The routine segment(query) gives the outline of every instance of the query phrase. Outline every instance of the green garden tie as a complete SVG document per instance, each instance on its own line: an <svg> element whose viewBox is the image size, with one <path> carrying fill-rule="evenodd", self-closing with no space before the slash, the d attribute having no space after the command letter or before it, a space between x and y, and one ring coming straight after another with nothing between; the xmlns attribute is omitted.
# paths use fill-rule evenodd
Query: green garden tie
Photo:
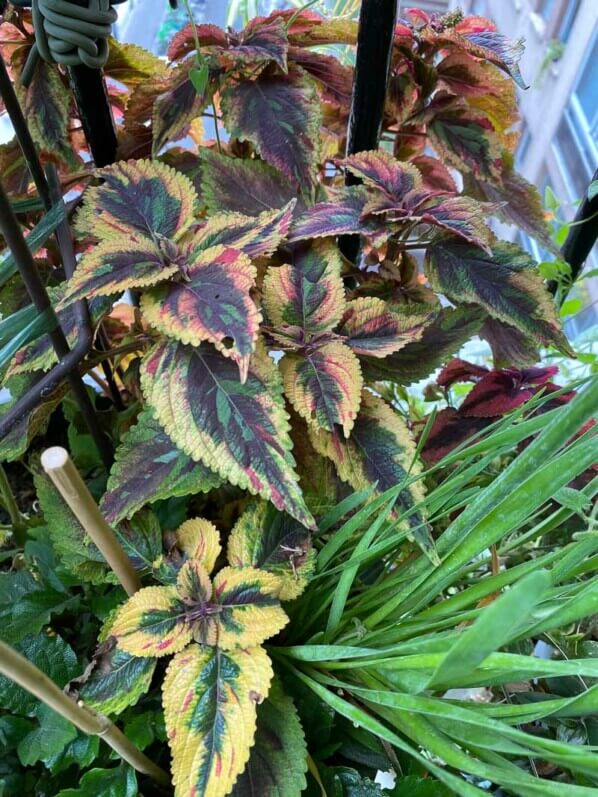
<svg viewBox="0 0 598 797"><path fill-rule="evenodd" d="M36 41L30 52L21 77L21 82L25 87L30 82L38 57L48 61L70 66L84 65L94 69L101 69L107 61L109 49L107 39L111 34L111 28L118 16L112 5L125 0L88 0L87 6L80 6L66 0L32 0L32 11L35 37Z"/></svg>

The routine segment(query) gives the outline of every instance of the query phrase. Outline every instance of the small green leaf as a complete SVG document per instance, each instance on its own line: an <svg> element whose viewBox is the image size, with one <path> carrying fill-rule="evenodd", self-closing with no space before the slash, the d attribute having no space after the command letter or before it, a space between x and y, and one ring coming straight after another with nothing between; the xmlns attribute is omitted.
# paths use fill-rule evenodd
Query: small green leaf
<svg viewBox="0 0 598 797"><path fill-rule="evenodd" d="M42 633L28 636L14 644L14 648L49 677L61 688L79 671L76 655L71 648L60 636ZM38 699L6 677L0 674L0 706L14 714L27 715L32 715L39 705Z"/></svg>
<svg viewBox="0 0 598 797"><path fill-rule="evenodd" d="M122 762L118 767L107 769L93 769L83 775L80 782L79 788L61 790L55 797L102 797L136 797L138 793L136 778L134 770Z"/></svg>
<svg viewBox="0 0 598 797"><path fill-rule="evenodd" d="M77 730L73 724L59 715L55 711L44 704L40 704L36 714L39 721L39 726L26 735L22 740L17 749L19 759L24 766L31 766L39 761L43 761L56 754L62 752L65 748L77 735Z"/></svg>
<svg viewBox="0 0 598 797"><path fill-rule="evenodd" d="M189 71L189 77L193 86L200 97L203 97L209 80L209 69L207 63L202 63L200 66L194 67Z"/></svg>
<svg viewBox="0 0 598 797"><path fill-rule="evenodd" d="M580 513L591 506L591 501L589 497L581 491L567 487L563 487L554 494L554 500L565 507Z"/></svg>
<svg viewBox="0 0 598 797"><path fill-rule="evenodd" d="M560 313L561 317L573 316L577 314L583 307L583 302L581 298L573 298L571 299L567 299L562 305L560 309Z"/></svg>

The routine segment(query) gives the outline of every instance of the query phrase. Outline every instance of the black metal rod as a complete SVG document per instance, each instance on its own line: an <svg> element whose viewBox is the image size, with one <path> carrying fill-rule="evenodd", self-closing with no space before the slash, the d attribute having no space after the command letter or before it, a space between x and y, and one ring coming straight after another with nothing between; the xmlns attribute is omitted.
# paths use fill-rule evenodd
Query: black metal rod
<svg viewBox="0 0 598 797"><path fill-rule="evenodd" d="M40 314L52 308L46 289L40 278L32 256L7 196L0 181L0 230L17 264L19 271L31 300ZM84 336L86 340L86 348L72 363L66 374L82 414L105 465L109 469L112 463L112 446L100 426L89 396L79 373L73 370L91 345L91 334L88 324L83 324ZM48 333L60 364L68 358L70 363L72 354L61 327L57 327ZM61 253L70 270L74 269L75 257L68 227L64 221L65 228L60 238L65 250ZM23 417L24 407L27 403L20 400L15 408L19 419ZM88 313L86 307L78 307L77 312L82 316ZM36 400L45 395L36 390ZM7 423L8 414L3 419L3 424Z"/></svg>
<svg viewBox="0 0 598 797"><path fill-rule="evenodd" d="M562 257L571 267L571 288L580 275L583 267L598 237L598 195L594 195L593 199L589 199L587 193L579 206L573 222L561 251ZM554 295L557 291L558 283L552 280L549 284L549 288ZM598 168L592 176L592 182L598 181ZM561 298L562 302L566 298L567 292Z"/></svg>
<svg viewBox="0 0 598 797"><path fill-rule="evenodd" d="M69 68L69 75L79 114L85 135L96 167L102 167L112 163L116 160L117 140L114 122L105 83L101 71L82 65Z"/></svg>
<svg viewBox="0 0 598 797"><path fill-rule="evenodd" d="M346 153L350 155L367 150L377 149L382 125L385 99L387 90L395 27L399 4L398 0L363 0L361 4L351 107L348 128ZM343 236L340 241L341 249L347 258L356 261L359 249L359 236ZM360 181L348 171L345 178L346 185L354 185Z"/></svg>
<svg viewBox="0 0 598 797"><path fill-rule="evenodd" d="M51 206L50 194L45 175L32 138L9 75L3 58L0 53L0 92L20 146L39 195L46 209L49 210Z"/></svg>

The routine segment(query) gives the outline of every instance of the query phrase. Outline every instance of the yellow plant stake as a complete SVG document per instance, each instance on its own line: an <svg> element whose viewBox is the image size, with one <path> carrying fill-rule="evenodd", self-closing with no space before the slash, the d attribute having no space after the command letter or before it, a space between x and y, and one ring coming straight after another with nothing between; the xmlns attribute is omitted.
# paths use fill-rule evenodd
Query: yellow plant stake
<svg viewBox="0 0 598 797"><path fill-rule="evenodd" d="M86 531L118 578L128 595L131 596L141 588L141 582L130 561L112 529L105 520L87 487L65 449L61 447L52 447L43 452L41 462L44 469L77 519Z"/></svg>

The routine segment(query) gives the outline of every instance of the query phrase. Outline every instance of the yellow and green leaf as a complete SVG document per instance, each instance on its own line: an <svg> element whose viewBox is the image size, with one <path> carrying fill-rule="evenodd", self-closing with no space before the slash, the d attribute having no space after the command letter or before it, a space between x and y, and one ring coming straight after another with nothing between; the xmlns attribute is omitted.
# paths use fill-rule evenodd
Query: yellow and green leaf
<svg viewBox="0 0 598 797"><path fill-rule="evenodd" d="M280 329L289 326L298 327L306 333L313 333L330 330L340 321L345 305L344 287L341 276L342 263L337 244L330 241L321 241L308 246L296 247L292 256L292 263L270 268L264 281L264 305L270 322Z"/></svg>
<svg viewBox="0 0 598 797"><path fill-rule="evenodd" d="M337 424L341 426L346 437L349 435L359 408L363 383L359 362L355 354L341 341L331 341L313 349L307 348L298 353L291 353L284 356L280 364L286 396L296 410L308 423L332 432Z"/></svg>
<svg viewBox="0 0 598 797"><path fill-rule="evenodd" d="M204 795L223 797L229 793L248 760L256 729L256 708L267 696L273 674L271 664L265 651L258 647L228 651L192 644L174 658L168 668L163 685L163 702L167 732L172 754L172 771L176 797L197 797Z"/></svg>
<svg viewBox="0 0 598 797"><path fill-rule="evenodd" d="M95 173L103 182L86 190L83 205L76 218L76 228L80 234L108 240L121 236L137 240L148 239L152 240L167 239L178 240L194 221L194 213L197 197L191 181L182 174L165 164L155 160L120 161Z"/></svg>
<svg viewBox="0 0 598 797"><path fill-rule="evenodd" d="M221 550L220 537L218 530L211 522L202 518L194 518L186 521L175 531L177 546L188 558L200 562L208 574L212 572Z"/></svg>
<svg viewBox="0 0 598 797"><path fill-rule="evenodd" d="M425 318L400 313L398 307L396 313L384 300L374 297L365 297L348 302L340 323L339 334L345 337L345 343L355 354L380 358L384 358L421 337L425 328Z"/></svg>
<svg viewBox="0 0 598 797"><path fill-rule="evenodd" d="M163 587L153 586L141 589L136 593L119 609L112 626L111 632L116 638L120 649L135 656L144 657L158 657L179 651L192 640L192 628L187 618L187 610L175 587Z"/></svg>
<svg viewBox="0 0 598 797"><path fill-rule="evenodd" d="M221 356L209 343L194 348L168 340L158 343L149 353L141 366L141 380L143 391L161 423L176 444L192 457L234 484L255 494L259 494L307 525L312 526L313 520L305 504L298 485L288 432L289 426L282 397L282 388L276 367L260 347L251 359L246 382L241 384L234 362Z"/></svg>
<svg viewBox="0 0 598 797"><path fill-rule="evenodd" d="M299 596L306 587L315 567L315 553L312 547L310 532L286 513L280 512L265 501L255 500L245 511L234 526L228 541L227 557L230 564L237 568L258 568L274 575L279 579L278 597L282 600L292 600Z"/></svg>

